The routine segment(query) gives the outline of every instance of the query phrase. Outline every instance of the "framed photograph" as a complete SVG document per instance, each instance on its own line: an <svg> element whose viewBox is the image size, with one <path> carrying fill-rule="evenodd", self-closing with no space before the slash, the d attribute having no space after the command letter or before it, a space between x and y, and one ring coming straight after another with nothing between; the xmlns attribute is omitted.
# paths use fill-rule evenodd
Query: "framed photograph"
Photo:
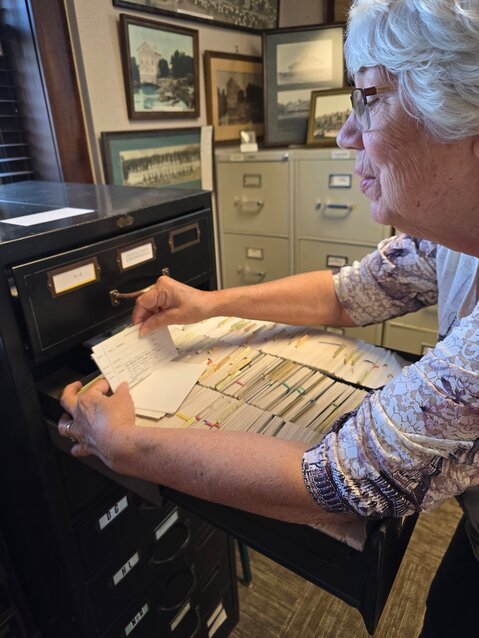
<svg viewBox="0 0 479 638"><path fill-rule="evenodd" d="M198 31L120 14L120 25L121 49L128 113L130 119L197 118L199 114L198 43Z"/></svg>
<svg viewBox="0 0 479 638"><path fill-rule="evenodd" d="M308 123L307 144L314 146L336 146L336 137L340 129L350 115L352 108L350 98L352 87L347 87L341 89L313 91L311 95L310 113Z"/></svg>
<svg viewBox="0 0 479 638"><path fill-rule="evenodd" d="M104 165L105 179L108 184L157 188L168 187L187 189L202 189L202 179L201 127L191 128L112 132L102 132L101 143Z"/></svg>
<svg viewBox="0 0 479 638"><path fill-rule="evenodd" d="M242 55L210 51L206 51L204 55L205 69L205 83L207 114L207 122L213 126L215 142L219 143L224 142L239 141L241 131L247 129L255 132L257 137L263 137L263 87L262 64L261 58Z"/></svg>
<svg viewBox="0 0 479 638"><path fill-rule="evenodd" d="M264 140L266 145L271 146L298 144L305 144L312 90L329 89L343 87L345 77L343 52L344 24L303 28L285 29L263 33L264 93L264 105L265 123Z"/></svg>
<svg viewBox="0 0 479 638"><path fill-rule="evenodd" d="M234 0L223 2L216 0L113 0L113 6L124 8L191 20L203 22L211 25L244 30L254 32L260 32L266 29L276 29L278 25L278 10L279 0Z"/></svg>

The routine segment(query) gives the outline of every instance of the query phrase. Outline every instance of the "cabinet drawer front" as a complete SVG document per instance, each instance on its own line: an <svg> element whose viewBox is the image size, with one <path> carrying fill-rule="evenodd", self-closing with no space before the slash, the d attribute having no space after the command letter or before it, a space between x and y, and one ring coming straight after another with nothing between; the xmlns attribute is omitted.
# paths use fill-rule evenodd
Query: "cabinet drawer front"
<svg viewBox="0 0 479 638"><path fill-rule="evenodd" d="M359 260L373 250L371 247L362 245L353 245L336 242L328 242L308 240L299 240L296 267L296 272L306 272L318 270L339 268L343 266L351 265L355 260Z"/></svg>
<svg viewBox="0 0 479 638"><path fill-rule="evenodd" d="M346 239L375 244L390 234L390 229L375 222L370 215L370 201L359 191L359 178L354 173L354 160L330 160L308 161L298 161L297 175L298 181L295 202L295 209L297 216L297 234L303 236L337 240Z"/></svg>
<svg viewBox="0 0 479 638"><path fill-rule="evenodd" d="M252 236L225 234L222 239L222 266L224 287L229 287L260 283L289 275L289 243L288 239L268 238L257 236Z"/></svg>
<svg viewBox="0 0 479 638"><path fill-rule="evenodd" d="M424 354L428 348L434 347L437 341L437 332L432 330L422 329L415 326L404 324L400 320L392 320L385 323L383 345L384 347L420 355Z"/></svg>
<svg viewBox="0 0 479 638"><path fill-rule="evenodd" d="M278 235L285 235L289 232L288 215L288 181L289 167L288 163L270 162L247 162L243 163L218 164L219 202L219 212L222 229L226 231L235 231L252 233L262 233Z"/></svg>
<svg viewBox="0 0 479 638"><path fill-rule="evenodd" d="M212 273L214 260L210 211L199 211L176 221L163 223L133 232L128 235L100 242L15 267L13 271L34 353L38 359L61 351L110 327L131 313L135 299L122 299L117 305L112 297L113 291L127 293L140 290L154 283L163 272L167 272L174 278L193 285L205 281Z"/></svg>

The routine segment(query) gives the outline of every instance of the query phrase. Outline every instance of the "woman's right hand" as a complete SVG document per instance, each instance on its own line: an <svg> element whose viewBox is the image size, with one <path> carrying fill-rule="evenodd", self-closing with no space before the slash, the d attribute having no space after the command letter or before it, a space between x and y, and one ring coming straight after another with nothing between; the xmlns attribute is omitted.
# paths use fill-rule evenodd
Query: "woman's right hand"
<svg viewBox="0 0 479 638"><path fill-rule="evenodd" d="M213 292L202 291L179 282L163 274L157 281L153 288L138 297L132 316L133 324L143 323L139 333L143 336L160 327L172 324L185 324L197 322L212 316Z"/></svg>

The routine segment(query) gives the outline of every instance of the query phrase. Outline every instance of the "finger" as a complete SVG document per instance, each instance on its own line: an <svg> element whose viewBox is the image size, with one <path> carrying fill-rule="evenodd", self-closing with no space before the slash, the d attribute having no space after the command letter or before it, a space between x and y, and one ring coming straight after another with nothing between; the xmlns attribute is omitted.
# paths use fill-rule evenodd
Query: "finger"
<svg viewBox="0 0 479 638"><path fill-rule="evenodd" d="M86 446L80 443L75 443L70 450L71 455L78 458L80 457L89 456L94 454L94 452L92 451Z"/></svg>
<svg viewBox="0 0 479 638"><path fill-rule="evenodd" d="M63 414L60 419L58 423L58 431L61 436L68 438L72 437L71 428L70 424L73 422L72 416L68 414ZM67 427L70 426L70 428Z"/></svg>
<svg viewBox="0 0 479 638"><path fill-rule="evenodd" d="M140 337L144 337L155 330L161 327L168 325L168 321L167 316L165 312L162 312L149 317L142 322L140 329Z"/></svg>
<svg viewBox="0 0 479 638"><path fill-rule="evenodd" d="M129 385L127 381L122 381L117 387L115 391L115 395L130 395Z"/></svg>
<svg viewBox="0 0 479 638"><path fill-rule="evenodd" d="M110 386L107 380L103 377L100 379L98 379L92 383L90 387L88 388L87 392L92 394L94 393L103 395L107 395L110 391Z"/></svg>
<svg viewBox="0 0 479 638"><path fill-rule="evenodd" d="M65 410L70 414L73 415L77 404L78 398L78 394L82 387L82 383L80 381L76 381L66 386L63 391L60 401L60 403Z"/></svg>

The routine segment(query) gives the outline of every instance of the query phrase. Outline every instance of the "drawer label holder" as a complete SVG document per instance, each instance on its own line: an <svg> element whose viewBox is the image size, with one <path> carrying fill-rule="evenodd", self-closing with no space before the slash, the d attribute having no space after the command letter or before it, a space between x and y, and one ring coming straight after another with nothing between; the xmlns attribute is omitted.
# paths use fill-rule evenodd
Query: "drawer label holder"
<svg viewBox="0 0 479 638"><path fill-rule="evenodd" d="M140 242L118 250L117 253L117 263L119 268L122 272L133 267L155 260L156 256L156 246L153 239L148 239L150 240Z"/></svg>
<svg viewBox="0 0 479 638"><path fill-rule="evenodd" d="M47 284L52 296L55 298L61 295L75 290L86 285L99 281L101 270L96 257L95 257L72 264L47 272L48 281Z"/></svg>

